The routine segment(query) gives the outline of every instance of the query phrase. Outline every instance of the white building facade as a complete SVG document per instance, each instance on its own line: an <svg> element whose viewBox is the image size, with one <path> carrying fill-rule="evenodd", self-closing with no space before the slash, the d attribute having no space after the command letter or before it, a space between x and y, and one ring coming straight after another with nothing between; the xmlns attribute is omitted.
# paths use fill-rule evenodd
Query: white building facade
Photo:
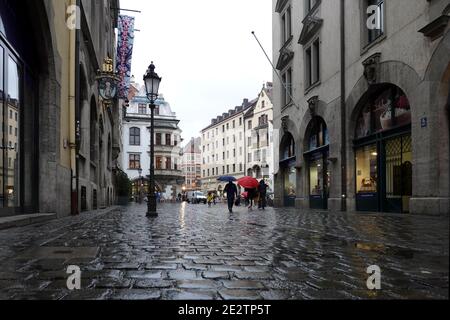
<svg viewBox="0 0 450 320"><path fill-rule="evenodd" d="M202 164L201 143L201 138L192 138L186 146L184 147L182 161L182 169L183 175L185 179L183 187L185 191L196 191L201 189L201 168Z"/></svg>
<svg viewBox="0 0 450 320"><path fill-rule="evenodd" d="M272 87L272 83L267 83L264 86L255 105L246 112L244 116L246 127L246 157L247 155L246 175L251 176L259 180L264 179L271 190L273 190L274 176L274 166L273 121Z"/></svg>
<svg viewBox="0 0 450 320"><path fill-rule="evenodd" d="M169 105L164 99L162 94L155 103L157 106L155 112L155 174L157 191L161 193L162 199L169 201L175 200L178 194L182 192L182 188L184 181L181 166L182 162L181 135L182 132L178 125L179 121ZM122 166L124 171L133 182L133 197L142 193L147 194L148 188L148 178L150 171L150 116L149 101L145 94L145 88L142 87L137 95L130 100L130 104L123 122L122 136L123 146L124 150L122 154Z"/></svg>
<svg viewBox="0 0 450 320"><path fill-rule="evenodd" d="M246 112L256 105L257 99L249 102L246 98L242 105L232 109L211 121L211 125L201 131L202 139L201 147L202 155L202 191L206 192L211 191L216 191L221 195L226 184L217 180L220 176L227 175L233 176L238 179L245 176L247 171L246 154L247 147L246 136L247 128L244 119Z"/></svg>

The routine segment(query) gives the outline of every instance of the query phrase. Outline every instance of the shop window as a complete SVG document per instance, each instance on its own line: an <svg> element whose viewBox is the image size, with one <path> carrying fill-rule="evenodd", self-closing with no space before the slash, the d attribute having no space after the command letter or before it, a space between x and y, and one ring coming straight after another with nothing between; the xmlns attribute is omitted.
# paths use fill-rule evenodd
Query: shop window
<svg viewBox="0 0 450 320"><path fill-rule="evenodd" d="M368 193L377 193L378 173L378 154L376 145L371 145L360 148L356 152L356 189L357 193L361 194Z"/></svg>
<svg viewBox="0 0 450 320"><path fill-rule="evenodd" d="M411 111L409 101L403 91L397 87L389 86L377 91L369 99L362 109L357 121L356 132L356 138L361 138L398 127L409 125L411 122Z"/></svg>

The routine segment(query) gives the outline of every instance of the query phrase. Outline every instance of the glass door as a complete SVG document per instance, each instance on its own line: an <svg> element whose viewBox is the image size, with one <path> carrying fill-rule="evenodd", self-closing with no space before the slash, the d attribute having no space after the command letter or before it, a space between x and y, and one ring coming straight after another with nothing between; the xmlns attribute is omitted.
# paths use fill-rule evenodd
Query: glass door
<svg viewBox="0 0 450 320"><path fill-rule="evenodd" d="M372 145L365 146L356 150L356 203L358 211L379 211L378 198L378 158L377 143Z"/></svg>
<svg viewBox="0 0 450 320"><path fill-rule="evenodd" d="M0 126L1 150L0 163L0 215L12 215L21 206L20 191L20 136L21 88L20 84L21 78L21 70L19 64L15 58L0 41Z"/></svg>
<svg viewBox="0 0 450 320"><path fill-rule="evenodd" d="M385 141L385 188L384 207L387 212L409 212L409 201L412 195L412 150L411 135L401 137L392 139Z"/></svg>
<svg viewBox="0 0 450 320"><path fill-rule="evenodd" d="M283 170L284 178L284 205L287 207L295 207L296 191L296 178L297 180L296 172L295 163L290 163L285 166Z"/></svg>
<svg viewBox="0 0 450 320"><path fill-rule="evenodd" d="M4 152L5 154L4 131L5 126L4 119L5 110L4 105L4 97L5 99L4 90L4 61L5 51L0 42L0 216L2 208L5 206L5 200L6 200L4 192Z"/></svg>
<svg viewBox="0 0 450 320"><path fill-rule="evenodd" d="M327 163L327 156L323 153L318 153L311 156L309 163L309 176L310 198L310 208L315 209L328 209L328 191L330 175L328 170Z"/></svg>

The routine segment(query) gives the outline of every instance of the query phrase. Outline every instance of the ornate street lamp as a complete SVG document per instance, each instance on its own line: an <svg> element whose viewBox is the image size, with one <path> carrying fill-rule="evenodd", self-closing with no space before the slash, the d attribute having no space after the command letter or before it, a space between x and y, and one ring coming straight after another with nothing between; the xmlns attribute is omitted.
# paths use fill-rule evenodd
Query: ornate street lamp
<svg viewBox="0 0 450 320"><path fill-rule="evenodd" d="M152 61L144 77L144 81L146 89L147 96L150 101L151 116L150 139L150 173L148 197L148 208L147 217L158 217L155 191L155 185L154 160L154 111L156 107L155 102L158 97L159 87L162 79L155 72L155 67Z"/></svg>

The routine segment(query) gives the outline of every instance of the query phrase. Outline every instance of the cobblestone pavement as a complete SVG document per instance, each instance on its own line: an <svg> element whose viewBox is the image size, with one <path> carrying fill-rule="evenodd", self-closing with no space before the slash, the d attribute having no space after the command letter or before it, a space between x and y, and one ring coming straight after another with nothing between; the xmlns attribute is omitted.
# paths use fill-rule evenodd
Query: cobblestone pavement
<svg viewBox="0 0 450 320"><path fill-rule="evenodd" d="M243 207L230 216L223 204L210 208L202 205L164 204L159 207L160 216L154 220L145 217L145 206L133 205L127 208L94 212L22 228L0 231L0 299L230 299L443 299L448 299L449 247L449 219L445 218L398 215L335 213L278 209L249 212ZM82 271L82 290L69 291L66 284L68 275L66 271L69 265L79 265ZM368 291L366 283L368 276L366 269L372 265L378 265L381 269L382 291Z"/></svg>

